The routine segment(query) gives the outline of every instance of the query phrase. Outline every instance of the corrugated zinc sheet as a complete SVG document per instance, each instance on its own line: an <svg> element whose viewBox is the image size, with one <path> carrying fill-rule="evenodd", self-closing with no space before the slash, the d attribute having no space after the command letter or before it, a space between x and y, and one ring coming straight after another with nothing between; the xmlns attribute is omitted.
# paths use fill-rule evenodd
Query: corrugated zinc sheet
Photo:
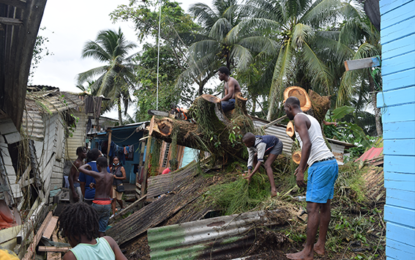
<svg viewBox="0 0 415 260"><path fill-rule="evenodd" d="M415 159L415 46L415 18L414 13L415 1L411 0L396 1L392 0L380 0L381 24L382 60L382 91L377 94L377 106L382 109L382 117L384 144L383 150L384 158L384 174L386 193L386 204L384 208L384 218L386 222L386 255L388 260L415 259Z"/></svg>
<svg viewBox="0 0 415 260"><path fill-rule="evenodd" d="M193 259L227 259L246 256L244 255L253 243L256 235L248 232L253 228L260 226L268 226L280 224L277 217L279 210L273 211L265 211L249 212L237 215L233 215L207 219L179 224L149 229L147 233L148 237L148 243L151 250L150 255L152 260Z"/></svg>
<svg viewBox="0 0 415 260"><path fill-rule="evenodd" d="M363 154L357 159L354 161L359 161L359 160L363 161L368 160L381 156L383 153L383 147L381 148L375 148L373 147L371 148Z"/></svg>
<svg viewBox="0 0 415 260"><path fill-rule="evenodd" d="M265 129L265 134L268 135L273 135L279 138L283 143L283 152L287 154L291 155L292 144L293 142L291 138L286 134L286 127L282 126L273 125ZM255 127L261 127L267 124L269 123L265 120L261 120L256 118L252 118Z"/></svg>

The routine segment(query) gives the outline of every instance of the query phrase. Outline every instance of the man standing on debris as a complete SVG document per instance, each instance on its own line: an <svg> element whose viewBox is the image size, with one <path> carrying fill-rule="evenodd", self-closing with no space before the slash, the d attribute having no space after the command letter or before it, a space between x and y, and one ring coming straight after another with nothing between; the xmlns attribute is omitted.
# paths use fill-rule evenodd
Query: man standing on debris
<svg viewBox="0 0 415 260"><path fill-rule="evenodd" d="M289 97L284 104L284 109L286 114L290 120L294 120L295 132L296 136L300 143L302 149L300 165L295 172L298 187L307 187L307 192L306 196L308 217L307 230L307 238L305 248L300 252L286 255L288 259L296 259L309 260L313 259L314 251L318 254L323 255L325 251L326 236L331 216L330 202L333 197L334 191L334 184L338 176L338 165L333 155L325 143L318 121L313 117L302 112L298 98L294 97ZM304 183L304 174L308 165L309 166L308 175L308 184ZM320 230L318 241L314 244L318 228Z"/></svg>
<svg viewBox="0 0 415 260"><path fill-rule="evenodd" d="M70 171L69 176L69 182L70 190L69 188L70 196L70 202L73 203L80 201L81 203L83 200L83 196L80 185L79 178L79 167L80 167L84 164L84 160L86 157L86 148L84 147L78 147L76 151L76 154L78 157L73 164Z"/></svg>
<svg viewBox="0 0 415 260"><path fill-rule="evenodd" d="M235 106L235 98L236 94L241 92L241 88L237 80L231 77L230 76L230 72L228 68L226 67L220 67L218 71L219 77L220 80L225 82L224 87L225 95L221 100L222 110L225 112L232 110Z"/></svg>
<svg viewBox="0 0 415 260"><path fill-rule="evenodd" d="M248 149L249 154L248 165L248 174L245 178L250 182L252 177L259 169L261 165L264 161L264 156L269 154L269 155L264 165L270 182L271 188L271 197L277 196L277 191L275 185L272 167L271 166L283 149L283 143L277 137L270 135L256 136L252 133L248 132L244 136L242 140ZM255 168L251 173L251 171L255 162Z"/></svg>
<svg viewBox="0 0 415 260"><path fill-rule="evenodd" d="M100 237L105 236L105 233L111 213L111 207L112 187L114 176L107 171L108 164L106 158L102 157L99 157L96 162L98 172L92 170L91 166L87 164L81 166L79 170L83 173L93 177L96 181L95 188L95 196L93 201L92 206L98 212L99 218L99 229Z"/></svg>
<svg viewBox="0 0 415 260"><path fill-rule="evenodd" d="M79 179L81 187L82 192L84 197L84 202L92 206L92 202L95 196L95 189L90 186L91 183L96 183L94 177L85 174L81 172L79 175ZM102 153L96 148L90 150L87 154L87 164L91 166L92 170L98 172L97 166L96 162L98 158L102 156ZM106 171L110 172L109 166Z"/></svg>
<svg viewBox="0 0 415 260"><path fill-rule="evenodd" d="M63 257L64 260L99 260L103 259L110 260L126 260L127 258L123 254L120 248L113 238L107 236L103 237L99 237L99 227L97 211L87 204L79 203L66 207L60 215L58 221L58 232L67 237L72 248Z"/></svg>

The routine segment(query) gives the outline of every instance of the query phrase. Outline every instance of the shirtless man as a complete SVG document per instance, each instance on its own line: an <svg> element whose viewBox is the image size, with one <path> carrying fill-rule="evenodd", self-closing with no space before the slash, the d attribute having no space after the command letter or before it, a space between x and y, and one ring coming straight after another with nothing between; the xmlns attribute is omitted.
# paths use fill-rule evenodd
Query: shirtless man
<svg viewBox="0 0 415 260"><path fill-rule="evenodd" d="M84 163L83 161L86 157L86 148L84 147L78 147L76 151L76 154L78 157L73 164L70 171L69 175L70 197L70 201L71 203L75 203L79 201L83 202L83 196L80 185L79 178L79 170L78 170Z"/></svg>
<svg viewBox="0 0 415 260"><path fill-rule="evenodd" d="M92 205L97 211L99 216L99 231L100 237L105 236L105 233L111 213L112 182L114 178L112 174L108 173L107 169L108 165L106 157L99 157L96 162L98 172L92 170L91 166L87 164L83 165L78 169L83 173L92 176L96 180L95 189L95 196Z"/></svg>
<svg viewBox="0 0 415 260"><path fill-rule="evenodd" d="M295 97L290 97L285 101L284 108L285 112L289 119L294 121L296 138L300 141L301 150L301 161L299 166L295 172L298 187L307 187L307 191L306 195L308 218L307 227L307 237L304 249L300 252L286 255L288 259L303 260L312 260L315 251L319 255L324 255L325 251L326 236L331 216L331 210L330 203L333 198L334 189L334 185L338 175L338 165L332 153L327 147L323 137L320 125L314 117L304 114L301 109L299 100ZM304 181L304 173L308 166L308 180L307 185ZM319 234L318 241L314 245L316 234L319 229Z"/></svg>
<svg viewBox="0 0 415 260"><path fill-rule="evenodd" d="M230 72L228 68L226 67L222 67L218 69L219 78L220 80L225 82L224 87L225 92L225 96L221 99L222 109L225 112L232 110L235 106L235 96L236 94L241 92L241 88L237 80L231 77L230 76Z"/></svg>

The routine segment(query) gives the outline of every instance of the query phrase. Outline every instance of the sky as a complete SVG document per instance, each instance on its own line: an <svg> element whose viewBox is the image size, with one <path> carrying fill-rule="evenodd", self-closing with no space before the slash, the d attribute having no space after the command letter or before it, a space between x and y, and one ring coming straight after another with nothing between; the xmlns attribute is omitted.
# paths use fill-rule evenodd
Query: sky
<svg viewBox="0 0 415 260"><path fill-rule="evenodd" d="M130 0L74 0L70 1L52 0L48 0L41 23L41 28L46 27L45 30L39 31L39 35L47 37L49 41L46 46L53 55L45 57L41 62L35 72L29 84L36 85L44 85L58 87L62 91L78 92L80 91L76 86L76 78L77 74L102 65L104 64L90 58L82 58L81 55L84 44L90 40L95 40L99 31L104 30L121 28L127 40L138 43L132 22L119 22L114 25L110 19L109 14L119 5L128 4ZM179 1L183 9L187 12L189 6L196 2L188 0L183 0ZM118 116L116 111L112 111L104 115L115 119Z"/></svg>

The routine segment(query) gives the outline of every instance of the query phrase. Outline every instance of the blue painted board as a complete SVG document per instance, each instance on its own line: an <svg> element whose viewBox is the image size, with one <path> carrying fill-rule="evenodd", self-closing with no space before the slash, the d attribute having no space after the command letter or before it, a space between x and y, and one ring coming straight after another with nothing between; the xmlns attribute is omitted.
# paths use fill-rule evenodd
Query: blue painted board
<svg viewBox="0 0 415 260"><path fill-rule="evenodd" d="M413 86L415 85L415 69L410 69L412 70L407 70L405 71L392 74L385 76L384 74L382 77L383 83L382 81L383 85L382 87L384 92L392 90L406 87Z"/></svg>
<svg viewBox="0 0 415 260"><path fill-rule="evenodd" d="M380 0L379 4L380 12L382 16L382 20L385 14L399 7L408 3L412 2L414 0ZM383 23L383 20L382 21Z"/></svg>
<svg viewBox="0 0 415 260"><path fill-rule="evenodd" d="M392 12L387 13L383 15L382 16L381 30L383 30L387 28L400 22L410 18L415 17L415 11L414 13L415 7L415 1L411 1L413 2L408 2L408 3L399 7Z"/></svg>
<svg viewBox="0 0 415 260"><path fill-rule="evenodd" d="M404 55L399 56L391 58L392 59L383 60L382 65L382 75L386 75L406 70L415 68L415 50L411 52ZM413 20L414 24L415 24L415 19Z"/></svg>
<svg viewBox="0 0 415 260"><path fill-rule="evenodd" d="M386 250L386 255L394 259L402 259L415 260L415 247L408 245L403 244L391 239L387 239L386 242L387 245Z"/></svg>
<svg viewBox="0 0 415 260"><path fill-rule="evenodd" d="M385 44L382 48L382 60L384 61L391 58L408 53L414 50L415 50L415 34L408 36L402 38L395 41L394 40L392 44ZM414 12L415 14L415 11L411 11Z"/></svg>
<svg viewBox="0 0 415 260"><path fill-rule="evenodd" d="M415 86L411 86L413 87L404 88L396 90L385 92L379 92L377 95L377 107L381 107L399 105L407 103L415 102Z"/></svg>
<svg viewBox="0 0 415 260"><path fill-rule="evenodd" d="M384 208L384 218L386 221L395 223L400 224L414 228L415 228L415 210L408 209L389 205L385 205Z"/></svg>
<svg viewBox="0 0 415 260"><path fill-rule="evenodd" d="M397 188L393 188L387 187L385 185L386 191L386 204L389 205L393 206L402 207L415 210L415 191L413 191L413 188L415 184L415 178L414 176L414 181L412 181L412 187L409 191L407 190L402 190L400 186L396 184ZM387 182L385 178L385 184L389 184L394 183L394 181L388 180ZM396 181L395 183L400 183ZM403 183L402 181L401 184Z"/></svg>
<svg viewBox="0 0 415 260"><path fill-rule="evenodd" d="M382 122L385 123L395 122L406 121L414 121L415 119L415 103L411 104L407 104L399 106L392 106L384 108L382 108Z"/></svg>
<svg viewBox="0 0 415 260"><path fill-rule="evenodd" d="M391 239L409 246L415 246L415 229L405 226L389 222L387 222L386 227L387 231L386 233L386 237L387 239Z"/></svg>
<svg viewBox="0 0 415 260"><path fill-rule="evenodd" d="M415 156L415 139L399 139L395 140L384 140L384 148L383 153L389 155L400 155Z"/></svg>
<svg viewBox="0 0 415 260"><path fill-rule="evenodd" d="M390 139L414 139L415 137L415 121L408 121L404 122L397 122L387 123L383 124L383 137L385 140Z"/></svg>
<svg viewBox="0 0 415 260"><path fill-rule="evenodd" d="M411 18L389 27L385 29L380 31L381 37L381 42L383 46L387 44L393 44L392 42L404 37L415 33L415 26L413 26L414 22L415 22L415 18Z"/></svg>
<svg viewBox="0 0 415 260"><path fill-rule="evenodd" d="M399 156L385 155L384 158L384 171L386 172L407 173L415 173L415 157L413 156Z"/></svg>

